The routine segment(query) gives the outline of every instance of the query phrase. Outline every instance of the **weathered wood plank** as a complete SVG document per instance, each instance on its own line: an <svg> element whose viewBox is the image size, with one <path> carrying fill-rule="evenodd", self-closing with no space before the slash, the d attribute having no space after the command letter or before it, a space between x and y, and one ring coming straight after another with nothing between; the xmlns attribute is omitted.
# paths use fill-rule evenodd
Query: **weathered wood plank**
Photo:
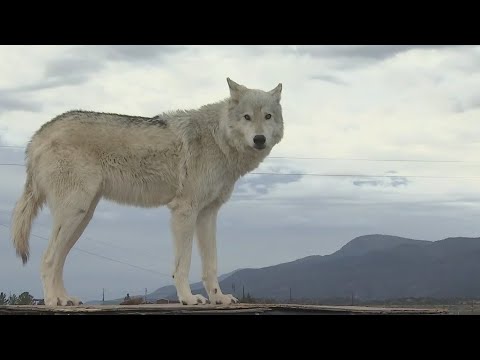
<svg viewBox="0 0 480 360"><path fill-rule="evenodd" d="M13 315L17 314L26 315L100 315L104 314L113 315L132 315L136 314L149 315L193 315L212 314L216 315L227 314L248 315L259 314L317 314L321 315L336 314L381 314L385 315L392 314L403 314L407 315L414 314L447 314L447 309L431 308L411 308L346 306L301 305L289 304L238 304L225 306L219 305L208 305L186 306L175 304L146 304L142 305L91 305L52 307L37 305L28 306L22 305L6 305L0 306L0 315Z"/></svg>

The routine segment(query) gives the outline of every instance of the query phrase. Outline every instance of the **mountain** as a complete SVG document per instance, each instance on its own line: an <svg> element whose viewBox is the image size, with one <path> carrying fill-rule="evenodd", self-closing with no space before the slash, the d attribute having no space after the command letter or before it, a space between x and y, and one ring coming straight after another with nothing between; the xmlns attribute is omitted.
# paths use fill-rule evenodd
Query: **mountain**
<svg viewBox="0 0 480 360"><path fill-rule="evenodd" d="M322 299L340 297L345 298L353 295L357 298L367 300L379 300L412 297L432 297L436 298L457 297L480 297L480 238L471 238L459 237L433 241L418 240L388 235L373 234L357 237L330 255L314 255L269 267L242 269L223 275L219 278L221 289L228 294L235 288L234 296L241 298L244 292L254 297L267 298L283 301L288 300L291 294L294 299ZM165 286L148 295L148 299L155 300L160 298L177 299L174 286ZM192 284L192 292L206 296L202 282Z"/></svg>
<svg viewBox="0 0 480 360"><path fill-rule="evenodd" d="M431 241L419 240L414 240L412 239L394 236L374 234L372 235L361 236L354 239L345 245L338 251L334 254L342 256L357 256L364 255L369 252L375 251L388 250L401 245L418 245L418 246L431 244Z"/></svg>
<svg viewBox="0 0 480 360"><path fill-rule="evenodd" d="M356 238L334 253L326 256L311 256L288 263L257 269L246 269L235 273L220 283L221 287L229 289L234 282L237 288L243 287L251 296L284 300L288 299L291 291L294 298L321 298L350 297L353 293L357 298L368 299L381 299L411 297L480 297L480 258L480 238L449 238L433 242L382 235L369 235Z"/></svg>

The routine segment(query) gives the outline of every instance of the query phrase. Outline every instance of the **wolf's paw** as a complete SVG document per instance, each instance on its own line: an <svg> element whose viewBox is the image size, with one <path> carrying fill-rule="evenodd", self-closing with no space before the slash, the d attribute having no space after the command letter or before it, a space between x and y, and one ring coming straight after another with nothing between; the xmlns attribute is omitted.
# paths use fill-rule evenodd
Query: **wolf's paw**
<svg viewBox="0 0 480 360"><path fill-rule="evenodd" d="M232 295L230 294L212 294L210 297L210 302L213 304L222 305L226 305L239 303L239 300Z"/></svg>
<svg viewBox="0 0 480 360"><path fill-rule="evenodd" d="M200 304L204 305L208 303L209 302L208 299L207 299L201 295L197 294L199 295L191 295L179 298L180 303L184 305L196 305Z"/></svg>
<svg viewBox="0 0 480 360"><path fill-rule="evenodd" d="M65 296L54 296L45 299L45 305L48 306L77 306L83 304L79 299L75 297Z"/></svg>

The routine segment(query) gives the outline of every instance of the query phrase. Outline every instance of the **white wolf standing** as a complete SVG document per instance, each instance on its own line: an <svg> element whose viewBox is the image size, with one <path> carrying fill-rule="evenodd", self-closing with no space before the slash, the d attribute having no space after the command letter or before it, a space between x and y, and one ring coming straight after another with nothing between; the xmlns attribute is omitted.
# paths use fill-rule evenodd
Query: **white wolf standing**
<svg viewBox="0 0 480 360"><path fill-rule="evenodd" d="M231 96L222 101L206 105L194 110L167 112L152 118L83 111L73 111L65 113L44 124L33 136L26 150L27 173L24 191L13 212L12 236L17 255L26 263L29 257L29 238L33 220L46 202L53 216L53 228L47 249L42 258L41 272L45 305L77 305L82 302L68 295L63 283L63 271L66 257L89 223L100 199L104 198L118 203L142 207L156 207L166 205L171 211L171 229L174 241L174 264L173 277L180 303L187 305L208 303L206 297L192 294L188 279L190 268L193 237L196 232L202 263L202 279L211 304L228 304L239 301L230 294L223 294L219 286L217 274L216 226L218 209L228 200L239 177L256 168L283 137L283 121L281 101L282 83L270 91L247 88L227 78Z"/></svg>

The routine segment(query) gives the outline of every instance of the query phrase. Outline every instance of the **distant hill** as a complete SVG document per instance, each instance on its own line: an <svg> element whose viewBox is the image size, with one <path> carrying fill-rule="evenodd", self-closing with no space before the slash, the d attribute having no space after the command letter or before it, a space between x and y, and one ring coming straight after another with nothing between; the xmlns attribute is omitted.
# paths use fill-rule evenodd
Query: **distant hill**
<svg viewBox="0 0 480 360"><path fill-rule="evenodd" d="M417 240L393 236L376 234L357 237L331 255L313 255L293 261L263 268L238 270L220 277L220 284L223 291L230 293L235 285L235 295L241 298L243 289L253 297L271 298L281 301L289 299L291 289L293 299L305 298L316 299L354 296L366 300L376 300L411 297L431 297L435 298L458 297L480 297L480 238L469 238L459 237L433 241ZM161 287L147 297L153 299L161 298L176 299L176 292L173 286ZM202 283L194 283L191 291L205 295Z"/></svg>
<svg viewBox="0 0 480 360"><path fill-rule="evenodd" d="M417 246L426 245L430 245L432 241L419 240L387 235L380 235L377 234L373 235L369 235L357 237L345 245L338 251L334 254L337 256L357 256L364 255L369 252L375 251L388 250L396 247L400 245L413 245Z"/></svg>
<svg viewBox="0 0 480 360"><path fill-rule="evenodd" d="M326 256L313 256L286 263L259 269L248 269L237 272L220 283L221 287L229 289L234 282L237 288L243 287L254 297L263 297L284 300L289 298L291 289L293 298L322 298L349 297L353 294L357 298L376 300L381 299L412 297L480 297L480 238L450 238L433 242L382 235L369 235L356 238L334 253Z"/></svg>

